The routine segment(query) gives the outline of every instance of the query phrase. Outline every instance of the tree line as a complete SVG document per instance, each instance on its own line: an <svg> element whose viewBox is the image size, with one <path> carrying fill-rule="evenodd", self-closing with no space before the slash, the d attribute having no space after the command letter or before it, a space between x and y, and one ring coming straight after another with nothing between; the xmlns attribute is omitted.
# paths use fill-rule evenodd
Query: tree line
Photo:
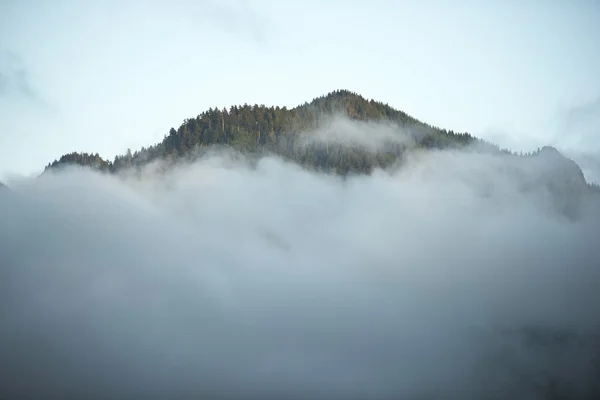
<svg viewBox="0 0 600 400"><path fill-rule="evenodd" d="M514 153L466 133L460 133L426 124L407 114L381 102L369 100L354 92L346 90L337 90L291 109L277 106L251 105L232 106L228 109L210 108L194 118L188 118L176 129L172 127L161 142L135 151L127 150L125 154L118 155L111 161L103 159L98 153L75 152L64 155L46 166L45 171L72 164L89 167L102 172L113 173L133 167L140 167L157 160L173 162L184 159L191 159L216 146L231 148L247 156L276 155L310 169L346 176L352 174L368 174L377 168L385 169L401 161L409 149L441 149L469 147L479 151L511 155L517 157L530 157L539 154L544 148L528 153ZM411 145L391 140L374 151L363 146L331 143L307 142L302 134L323 128L334 115L342 115L352 120L367 122L372 121L388 123L411 132L414 141ZM600 192L598 185L589 184L590 188Z"/></svg>
<svg viewBox="0 0 600 400"><path fill-rule="evenodd" d="M142 148L134 152L128 149L126 153L115 157L113 161L105 160L96 153L75 152L64 155L46 166L46 170L69 164L76 164L107 172L114 172L134 166L140 166L159 159L172 160L192 156L201 148L213 146L226 146L247 155L274 154L309 168L345 175L351 173L369 173L375 168L386 168L398 161L407 149L405 145L391 142L374 152L361 147L335 144L324 146L318 143L305 143L300 140L302 133L321 128L336 113L344 115L353 120L364 121L388 121L402 128L410 129L418 140L414 147L427 149L465 146L477 142L482 146L499 151L496 146L465 133L444 130L424 123L386 104L367 99L351 91L338 90L291 109L284 107L246 104L225 109L211 108L196 117L185 119L178 129L172 128L162 141L154 145Z"/></svg>

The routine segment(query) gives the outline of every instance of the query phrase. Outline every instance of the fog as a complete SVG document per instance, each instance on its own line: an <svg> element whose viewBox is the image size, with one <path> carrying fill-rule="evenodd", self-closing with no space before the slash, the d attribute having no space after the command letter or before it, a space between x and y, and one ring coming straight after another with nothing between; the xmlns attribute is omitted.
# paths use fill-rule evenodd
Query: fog
<svg viewBox="0 0 600 400"><path fill-rule="evenodd" d="M277 158L263 158L256 166L219 152L159 175L154 164L140 175L107 176L76 168L10 184L11 190L0 190L0 394L7 398L62 398L389 399L507 399L543 399L560 393L574 399L598 396L600 305L600 219L595 199L578 202L579 218L567 218L550 205L546 191L523 191L507 167L514 159L456 151L423 153L406 159L401 169L345 179L309 172ZM536 177L548 166L543 161L515 166L524 175Z"/></svg>
<svg viewBox="0 0 600 400"><path fill-rule="evenodd" d="M422 135L418 130L410 127L400 127L396 124L392 122L357 121L349 119L347 115L340 113L330 116L326 116L319 121L320 126L318 129L307 132L301 137L299 143L304 144L318 144L323 146L327 146L331 144L339 144L349 146L359 146L370 151L376 151L382 149L385 145L391 143L400 144L410 148Z"/></svg>

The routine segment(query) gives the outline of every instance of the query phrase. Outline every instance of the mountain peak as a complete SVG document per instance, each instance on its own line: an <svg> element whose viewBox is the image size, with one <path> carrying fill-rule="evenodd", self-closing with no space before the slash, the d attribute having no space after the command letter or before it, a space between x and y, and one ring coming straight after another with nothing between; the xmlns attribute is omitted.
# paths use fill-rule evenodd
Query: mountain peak
<svg viewBox="0 0 600 400"><path fill-rule="evenodd" d="M549 146L544 146L540 149L539 153L541 154L558 156L565 158L564 157L555 147Z"/></svg>
<svg viewBox="0 0 600 400"><path fill-rule="evenodd" d="M577 175L583 178L583 173L581 169L577 163L564 155L560 151L555 148L551 146L543 146L534 155L542 159L542 161L547 162L550 167L561 169L568 170L575 173Z"/></svg>
<svg viewBox="0 0 600 400"><path fill-rule="evenodd" d="M64 155L47 166L46 170L72 164L86 166L103 172L114 173L130 167L139 167L156 160L174 161L179 158L194 158L213 146L227 147L247 155L273 154L308 168L346 176L350 174L368 174L375 169L385 169L396 164L409 148L424 149L456 149L468 147L483 152L495 154L513 154L507 150L466 133L460 133L426 124L407 114L384 103L369 99L349 89L337 89L294 108L241 105L223 109L212 108L203 112L196 117L185 119L178 129L171 128L160 143L125 154L116 156L113 162L92 153L72 153ZM410 129L415 139L410 145L392 140L374 152L357 145L351 146L336 143L305 145L303 141L303 133L321 129L330 117L339 114L358 121L381 121ZM540 163L549 176L562 177L558 180L579 183L586 182L578 165L564 156L554 147L546 146L524 158ZM345 136L343 130L338 136Z"/></svg>

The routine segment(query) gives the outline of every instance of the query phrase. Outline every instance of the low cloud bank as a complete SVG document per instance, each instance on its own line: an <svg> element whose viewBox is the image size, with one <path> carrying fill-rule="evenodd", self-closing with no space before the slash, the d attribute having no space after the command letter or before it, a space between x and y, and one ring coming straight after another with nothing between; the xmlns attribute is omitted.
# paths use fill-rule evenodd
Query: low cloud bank
<svg viewBox="0 0 600 400"><path fill-rule="evenodd" d="M600 219L597 200L577 201L578 219L566 218L547 202L549 194L542 189L524 192L502 158L457 152L434 152L409 158L400 170L344 180L308 172L275 158L264 158L254 167L217 154L159 176L147 171L143 178L106 176L75 168L12 185L12 190L0 194L0 394L8 398L260 398L387 399L410 398L521 398L542 399L562 393L571 398L590 398L598 394L600 313L600 266ZM542 162L519 167L522 174L536 176Z"/></svg>

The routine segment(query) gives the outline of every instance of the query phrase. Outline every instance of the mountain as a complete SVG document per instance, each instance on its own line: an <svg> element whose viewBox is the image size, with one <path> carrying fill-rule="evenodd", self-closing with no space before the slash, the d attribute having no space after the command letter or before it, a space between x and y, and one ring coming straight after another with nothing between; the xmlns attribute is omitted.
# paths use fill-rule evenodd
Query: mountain
<svg viewBox="0 0 600 400"><path fill-rule="evenodd" d="M414 118L383 103L370 100L348 90L338 90L294 108L243 105L221 110L212 108L193 118L186 119L176 131L173 127L160 143L115 157L113 161L104 160L98 154L80 153L67 154L49 164L46 169L72 164L84 165L103 171L114 172L126 167L142 165L157 159L177 159L191 156L197 151L216 145L230 147L248 155L276 154L307 167L328 171L344 175L351 173L368 173L377 167L385 168L396 162L408 145L392 141L386 148L374 153L366 151L358 146L351 147L332 144L324 148L317 143L300 145L305 138L302 133L330 127L332 116L341 114L352 120L366 123L370 121L384 121L410 130L413 137L418 138L415 147L428 148L458 147L478 142L481 146L496 147L467 134L443 130L423 123Z"/></svg>
<svg viewBox="0 0 600 400"><path fill-rule="evenodd" d="M337 90L291 109L284 107L246 104L223 109L212 108L195 117L184 120L178 129L171 128L160 143L118 156L112 161L106 160L96 153L69 153L47 165L44 172L72 164L84 166L108 173L114 173L132 167L139 167L156 160L169 162L192 159L217 146L232 148L247 156L258 157L268 154L274 154L307 168L346 176L352 174L369 174L376 168L387 168L401 162L409 150L465 148L492 154L510 155L516 165L521 161L543 163L547 161L553 166L541 180L558 190L581 192L590 189L598 190L598 186L587 184L579 165L561 155L555 148L545 147L528 155L518 155L467 133L458 133L426 124L407 114L381 102L369 100L358 94L347 90ZM380 144L374 148L352 140L352 129L357 130L356 126L373 136L381 130L393 132L376 140ZM377 122L377 128L373 128L372 122Z"/></svg>

